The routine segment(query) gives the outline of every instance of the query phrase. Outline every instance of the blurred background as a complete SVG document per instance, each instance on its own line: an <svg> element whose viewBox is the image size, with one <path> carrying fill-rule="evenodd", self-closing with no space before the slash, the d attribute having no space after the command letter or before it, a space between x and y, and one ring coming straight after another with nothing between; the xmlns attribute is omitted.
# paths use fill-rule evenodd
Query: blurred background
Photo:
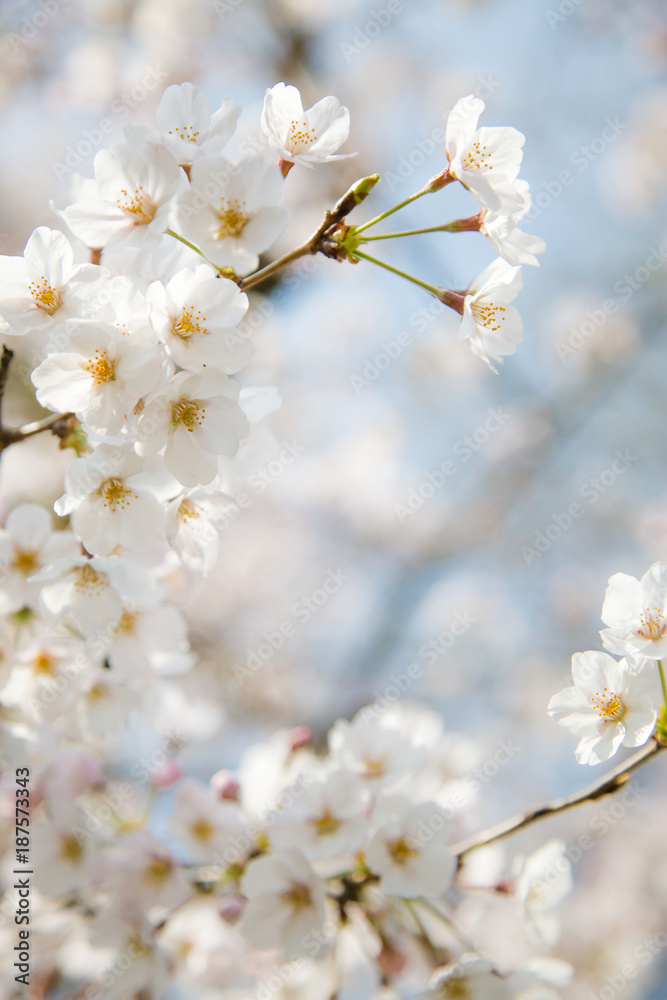
<svg viewBox="0 0 667 1000"><path fill-rule="evenodd" d="M229 95L245 108L232 149L257 134L265 89L281 80L300 87L306 107L330 92L351 109L350 159L311 171L295 166L285 185L294 220L274 252L289 249L308 236L327 207L357 178L378 170L383 179L353 221L362 221L408 196L445 165L442 131L455 100L472 92L487 102L481 125L512 125L527 135L521 176L530 182L534 205L523 228L548 242L539 269L527 267L517 305L524 319L525 341L496 376L456 340L458 319L415 287L363 262L356 266L308 258L253 298L246 324L257 350L241 381L248 386L277 386L283 400L258 453L246 451L235 494L249 498L228 521L216 570L203 584L184 571L173 575L202 663L184 682L199 734L185 753L189 768L206 780L219 767L235 765L245 747L277 728L308 724L320 738L335 719L381 697L413 662L421 668L403 697L425 702L442 714L447 728L475 740L460 770L493 758L499 741L512 739L521 751L489 778L465 822L474 830L540 801L581 788L600 775L574 762L575 738L545 715L550 696L568 684L571 653L599 647L600 612L608 577L619 570L639 577L667 552L666 320L667 5L661 0L174 0L3 0L0 4L0 254L20 254L35 225L58 225L52 208L68 204L73 170L90 177L96 149L122 139L125 122L151 124L164 87L189 80L201 87L214 109ZM630 1000L667 999L667 871L664 761L638 771L632 803L603 818L612 801L597 803L514 839L505 851L530 850L556 834L572 844L586 831L595 843L575 865L576 891L563 905L564 935L554 952L578 968L567 998L592 1000L628 962L636 971L615 994ZM464 289L495 255L479 234L437 234L378 244L378 256L435 284ZM18 501L58 498L67 457L42 436L2 457L1 517ZM433 225L475 212L465 190L453 186L409 208L384 230ZM532 954L514 925L482 918L472 905L469 919L510 964ZM456 469L438 489L422 488L447 459ZM33 412L25 390L12 387L12 412ZM280 625L294 624L294 635L278 643ZM637 950L656 939L648 963Z"/></svg>

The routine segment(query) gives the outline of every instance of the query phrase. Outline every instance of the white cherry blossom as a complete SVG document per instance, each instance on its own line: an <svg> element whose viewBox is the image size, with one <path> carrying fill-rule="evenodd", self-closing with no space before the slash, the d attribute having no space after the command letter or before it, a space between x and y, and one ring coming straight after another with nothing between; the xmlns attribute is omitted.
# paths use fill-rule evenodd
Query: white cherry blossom
<svg viewBox="0 0 667 1000"><path fill-rule="evenodd" d="M362 708L351 722L339 719L329 732L329 746L332 757L357 774L369 790L376 791L395 784L417 765L425 755L417 734L403 732L398 717L387 713L378 717L374 712L370 715Z"/></svg>
<svg viewBox="0 0 667 1000"><path fill-rule="evenodd" d="M0 612L6 614L28 607L37 610L41 586L32 579L43 567L58 559L78 555L80 547L75 535L69 530L55 532L52 517L47 510L36 504L22 504L12 510L8 516L4 528L0 530L0 569L2 573L2 582L0 588Z"/></svg>
<svg viewBox="0 0 667 1000"><path fill-rule="evenodd" d="M518 227L521 220L531 207L531 199L527 182L517 179L515 186L524 195L524 206L515 213L508 215L486 209L481 212L480 232L488 238L494 249L507 263L514 266L521 265L538 266L539 262L536 255L543 253L547 245L541 238L523 232Z"/></svg>
<svg viewBox="0 0 667 1000"><path fill-rule="evenodd" d="M160 141L172 154L179 164L188 165L203 151L219 152L234 132L241 108L235 105L232 98L225 98L216 112L211 114L210 106L201 90L189 82L167 86L163 94L155 116L157 132L150 131L151 141Z"/></svg>
<svg viewBox="0 0 667 1000"><path fill-rule="evenodd" d="M350 125L349 111L333 96L324 97L309 109L304 111L299 90L295 87L281 82L266 91L261 122L263 131L271 146L279 152L282 159L288 162L299 162L309 167L318 162L327 162L356 155L355 153L341 154L335 153L348 138Z"/></svg>
<svg viewBox="0 0 667 1000"><path fill-rule="evenodd" d="M194 666L196 657L190 651L187 637L188 629L186 621L178 608L168 604L160 604L143 608L124 604L118 622L109 635L106 658L117 675L124 678L131 684L135 685L152 672L166 677L188 672Z"/></svg>
<svg viewBox="0 0 667 1000"><path fill-rule="evenodd" d="M186 184L186 178L172 154L165 147L148 143L125 143L101 150L96 154L94 165L96 187L86 186L87 198L73 204L60 213L71 232L90 248L118 248L122 246L139 246L144 250L158 245L160 236L168 228L171 200Z"/></svg>
<svg viewBox="0 0 667 1000"><path fill-rule="evenodd" d="M478 119L484 108L484 101L471 95L458 101L448 116L446 131L446 150L449 161L448 174L461 182L471 193L476 202L491 211L510 215L522 209L525 201L523 191L515 184L523 153L522 149L525 139L522 133L511 127L487 127L477 128Z"/></svg>
<svg viewBox="0 0 667 1000"><path fill-rule="evenodd" d="M212 268L204 264L194 270L186 269L179 271L166 286L158 282L152 284L148 291L151 320L155 329L175 363L187 371L200 372L208 367L218 369L226 374L233 374L245 366L253 353L252 342L237 328L248 308L248 298L231 279L218 277Z"/></svg>
<svg viewBox="0 0 667 1000"><path fill-rule="evenodd" d="M459 335L460 340L467 339L474 354L486 362L493 371L498 372L491 361L502 363L503 356L514 354L523 337L523 328L521 318L517 310L510 304L522 286L521 268L510 265L498 257L472 282L464 296L462 320Z"/></svg>
<svg viewBox="0 0 667 1000"><path fill-rule="evenodd" d="M202 489L190 490L170 501L166 508L167 524L167 539L181 561L187 566L205 576L209 574L217 562L220 544L220 534L227 522L226 515L231 511L237 512L238 508L231 497L221 493L209 492Z"/></svg>
<svg viewBox="0 0 667 1000"><path fill-rule="evenodd" d="M241 890L248 901L243 913L241 931L252 946L259 948L281 948L289 960L304 954L304 940L315 931L321 932L325 919L325 884L315 873L299 850L282 850L249 862L241 881Z"/></svg>
<svg viewBox="0 0 667 1000"><path fill-rule="evenodd" d="M560 938L561 922L556 908L573 888L572 866L566 855L566 845L562 840L553 839L527 857L519 857L516 868L515 894L524 928L531 943L551 948Z"/></svg>
<svg viewBox="0 0 667 1000"><path fill-rule="evenodd" d="M110 326L90 321L80 321L58 331L57 348L33 372L31 378L37 390L37 399L43 406L56 411L72 411L92 429L111 434L118 433L140 399L157 385L163 361L154 346L134 342Z"/></svg>
<svg viewBox="0 0 667 1000"><path fill-rule="evenodd" d="M609 580L601 615L603 621L608 627L600 632L603 644L611 652L631 656L659 659L667 654L667 568L663 562L655 562L640 580L623 573L614 574Z"/></svg>
<svg viewBox="0 0 667 1000"><path fill-rule="evenodd" d="M447 847L451 828L446 812L434 803L423 803L416 806L403 796L396 794L386 794L379 797L371 818L371 839L365 854L366 862L370 870L380 875L380 888L387 894L408 898L441 896L449 889L457 863Z"/></svg>
<svg viewBox="0 0 667 1000"><path fill-rule="evenodd" d="M231 269L241 276L257 269L260 253L268 249L283 232L289 219L288 211L278 205L283 190L283 179L279 168L256 156L234 163L218 155L203 155L193 163L190 189L179 196L175 205L175 227L179 233L197 246L208 260L218 267Z"/></svg>
<svg viewBox="0 0 667 1000"><path fill-rule="evenodd" d="M47 331L70 318L83 316L87 310L87 305L95 296L101 282L108 274L105 268L92 264L75 265L71 245L61 232L41 226L34 230L25 247L23 256L0 256L0 327L15 336L34 331Z"/></svg>
<svg viewBox="0 0 667 1000"><path fill-rule="evenodd" d="M118 545L140 553L149 553L165 535L165 511L155 492L155 487L161 478L172 494L178 490L178 485L164 469L159 458L153 458L148 466L131 445L117 446L101 444L89 456L72 461L67 470L65 481L65 493L55 505L56 512L62 516L72 513L72 525L87 551L96 555L109 555Z"/></svg>
<svg viewBox="0 0 667 1000"><path fill-rule="evenodd" d="M365 799L363 785L353 773L343 769L333 771L310 784L298 798L292 798L288 806L280 812L270 831L270 840L278 847L285 848L298 847L310 860L328 858L340 854L353 854L361 847L366 829L366 820L364 814Z"/></svg>
<svg viewBox="0 0 667 1000"><path fill-rule="evenodd" d="M145 406L138 423L138 448L143 455L154 454L165 446L164 459L167 469L185 486L192 487L211 482L218 472L218 455L235 455L240 439L248 432L248 422L238 404L239 386L223 374L202 376L181 372L151 397Z"/></svg>
<svg viewBox="0 0 667 1000"><path fill-rule="evenodd" d="M464 954L458 961L435 971L429 984L429 989L423 1000L512 1000L514 993L507 980L498 974L489 960L472 954Z"/></svg>
<svg viewBox="0 0 667 1000"><path fill-rule="evenodd" d="M657 716L657 672L654 665L647 660L637 669L625 659L617 661L606 653L595 651L574 654L572 661L572 675L575 685L553 696L548 707L548 713L561 725L570 729L580 740L575 752L578 761L583 764L597 764L612 757L621 746L634 747L645 744L653 732Z"/></svg>
<svg viewBox="0 0 667 1000"><path fill-rule="evenodd" d="M231 865L239 853L233 845L240 839L249 846L251 841L246 835L246 825L241 812L236 803L220 799L210 786L201 784L193 779L184 779L178 784L174 798L174 809L169 821L170 831L186 849L194 862Z"/></svg>

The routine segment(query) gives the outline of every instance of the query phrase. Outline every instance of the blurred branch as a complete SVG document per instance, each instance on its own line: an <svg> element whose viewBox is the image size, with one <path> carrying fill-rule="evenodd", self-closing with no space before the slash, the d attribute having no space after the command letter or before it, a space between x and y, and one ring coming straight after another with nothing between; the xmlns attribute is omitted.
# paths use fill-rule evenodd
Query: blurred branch
<svg viewBox="0 0 667 1000"><path fill-rule="evenodd" d="M10 445L47 430L51 430L54 434L62 439L72 431L73 413L63 413L53 414L42 419L28 423L16 429L5 428L2 417L2 409L13 353L9 348L3 345L3 352L0 361L0 454Z"/></svg>
<svg viewBox="0 0 667 1000"><path fill-rule="evenodd" d="M539 820L568 810L586 802L592 802L617 791L625 785L633 771L659 752L667 747L652 737L645 746L627 760L608 773L599 781L583 791L536 807L511 819L460 842L452 847L452 853L460 858L471 851L504 838L526 827Z"/></svg>

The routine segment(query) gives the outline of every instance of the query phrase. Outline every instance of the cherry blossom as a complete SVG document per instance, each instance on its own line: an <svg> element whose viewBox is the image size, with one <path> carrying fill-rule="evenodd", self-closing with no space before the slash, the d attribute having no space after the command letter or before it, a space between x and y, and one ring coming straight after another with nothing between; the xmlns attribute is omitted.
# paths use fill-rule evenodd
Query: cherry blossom
<svg viewBox="0 0 667 1000"><path fill-rule="evenodd" d="M283 232L289 219L289 212L277 204L282 196L283 180L279 169L259 157L249 157L237 164L217 155L203 155L192 165L191 188L178 197L175 206L175 226L179 233L197 246L208 260L217 267L230 268L239 275L246 275L257 267L260 253L268 249Z"/></svg>
<svg viewBox="0 0 667 1000"><path fill-rule="evenodd" d="M4 529L0 529L0 566L2 570L2 584L0 588L0 610L5 614L27 607L37 610L41 587L31 579L45 566L58 559L77 555L80 550L76 536L69 530L55 532L53 524L53 519L47 510L36 504L21 504L8 514Z"/></svg>
<svg viewBox="0 0 667 1000"><path fill-rule="evenodd" d="M449 162L448 175L458 180L467 188L477 203L491 211L508 215L521 211L525 204L524 192L515 184L523 153L522 149L525 139L522 133L511 127L487 127L477 128L478 119L484 109L484 102L471 94L457 102L448 117L446 131L446 151Z"/></svg>
<svg viewBox="0 0 667 1000"><path fill-rule="evenodd" d="M241 881L241 889L248 901L243 913L241 928L244 935L253 946L259 948L281 948L288 959L304 955L304 941L313 932L322 930L325 920L325 889L323 881L316 875L300 851L292 849L257 858L249 863Z"/></svg>
<svg viewBox="0 0 667 1000"><path fill-rule="evenodd" d="M621 746L635 747L646 743L654 729L657 716L657 673L653 664L646 660L637 670L625 659L617 661L604 652L590 651L575 654L572 659L572 675L575 685L553 696L547 711L559 724L568 728L581 738L575 752L578 761L583 764L597 764L612 757Z"/></svg>
<svg viewBox="0 0 667 1000"><path fill-rule="evenodd" d="M252 342L237 328L247 310L248 300L233 281L218 277L213 269L206 265L201 265L194 270L185 269L178 272L166 286L156 281L149 287L148 296L151 307L151 320L170 356L181 368L194 372L201 372L208 367L218 369L226 374L233 374L245 366L253 353Z"/></svg>
<svg viewBox="0 0 667 1000"><path fill-rule="evenodd" d="M527 935L531 943L548 947L555 945L560 936L561 923L556 908L564 897L570 893L573 885L572 866L566 855L566 844L555 838L527 857L518 858L515 887L515 893L521 916Z"/></svg>
<svg viewBox="0 0 667 1000"><path fill-rule="evenodd" d="M609 580L601 616L607 628L600 632L603 644L611 652L632 656L659 659L667 653L667 567L661 562L655 562L640 580L623 573L614 574Z"/></svg>
<svg viewBox="0 0 667 1000"><path fill-rule="evenodd" d="M333 95L323 98L305 112L299 91L295 86L279 83L266 91L261 122L263 131L271 146L279 152L282 159L288 162L299 162L309 167L318 162L327 162L356 155L355 153L341 154L335 153L348 138L350 125L349 111Z"/></svg>
<svg viewBox="0 0 667 1000"><path fill-rule="evenodd" d="M459 340L467 339L474 354L486 362L493 372L498 372L491 361L502 362L503 357L515 353L517 345L523 339L523 328L520 316L516 308L509 304L515 298L522 286L521 268L508 265L502 258L497 258L473 281L465 294Z"/></svg>
<svg viewBox="0 0 667 1000"><path fill-rule="evenodd" d="M226 98L215 113L211 114L210 106L200 89L188 82L179 85L173 84L166 88L156 112L157 137L172 154L179 164L191 164L196 156L203 151L219 152L233 133L242 108L234 106L233 98Z"/></svg>
<svg viewBox="0 0 667 1000"><path fill-rule="evenodd" d="M224 376L200 376L181 371L148 400L140 417L137 430L139 452L144 455L154 454L164 447L164 461L167 468L184 486L192 487L211 482L218 472L218 455L235 455L240 439L248 432L248 422L238 404L239 388L237 384Z"/></svg>

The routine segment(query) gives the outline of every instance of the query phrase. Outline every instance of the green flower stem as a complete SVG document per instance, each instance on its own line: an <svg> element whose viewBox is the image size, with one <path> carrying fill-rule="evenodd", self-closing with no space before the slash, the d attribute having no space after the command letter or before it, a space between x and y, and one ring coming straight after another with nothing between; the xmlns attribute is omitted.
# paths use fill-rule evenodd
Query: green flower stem
<svg viewBox="0 0 667 1000"><path fill-rule="evenodd" d="M449 223L444 225L404 231L361 238L362 242L387 239L446 231L458 231L452 228L452 224ZM355 235L359 233L360 229L355 229Z"/></svg>
<svg viewBox="0 0 667 1000"><path fill-rule="evenodd" d="M193 250L201 256L206 260L205 256L199 248L195 245L169 228L167 228L165 232L168 235L174 238L179 241Z"/></svg>
<svg viewBox="0 0 667 1000"><path fill-rule="evenodd" d="M353 256L361 258L379 266L425 289L436 298L440 298L441 290L438 288L388 264L362 252L356 249Z"/></svg>
<svg viewBox="0 0 667 1000"><path fill-rule="evenodd" d="M665 706L665 710L667 713L667 686L664 673L663 664L661 658L657 662L660 677L662 690Z"/></svg>
<svg viewBox="0 0 667 1000"><path fill-rule="evenodd" d="M409 197L383 213L377 216L368 222L358 227L355 227L355 233L359 233L375 225L381 221L414 201L418 198L425 194L430 193L428 189L424 188Z"/></svg>

